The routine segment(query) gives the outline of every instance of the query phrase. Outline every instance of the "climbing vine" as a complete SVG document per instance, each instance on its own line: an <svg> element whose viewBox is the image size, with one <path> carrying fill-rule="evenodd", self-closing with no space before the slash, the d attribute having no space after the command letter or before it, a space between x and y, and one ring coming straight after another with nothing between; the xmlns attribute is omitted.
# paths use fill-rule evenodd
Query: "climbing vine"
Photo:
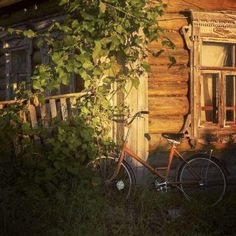
<svg viewBox="0 0 236 236"><path fill-rule="evenodd" d="M147 56L151 53L155 56L161 55L165 50L165 48L174 48L174 44L169 39L165 37L165 33L158 24L158 19L164 12L166 5L160 0L150 2L150 0L60 0L59 3L63 10L63 16L58 21L53 21L47 30L38 32L31 29L24 29L8 28L8 33L20 35L30 38L36 42L39 48L43 47L47 49L48 55L47 63L43 63L36 65L32 78L32 85L33 91L23 92L18 92L19 95L23 94L31 97L37 95L42 101L45 94L51 91L56 90L61 86L69 84L72 76L76 76L81 82L83 86L82 91L87 95L81 97L77 102L78 113L80 118L84 121L86 125L94 131L93 139L98 143L107 139L109 135L109 121L114 113L124 108L125 104L122 103L122 108L112 105L111 100L114 95L119 91L123 94L129 92L131 87L138 88L141 77L151 69L147 61ZM149 43L155 40L160 40L163 47L153 53L148 47ZM174 63L173 57L170 57L170 63ZM27 87L22 86L23 90Z"/></svg>

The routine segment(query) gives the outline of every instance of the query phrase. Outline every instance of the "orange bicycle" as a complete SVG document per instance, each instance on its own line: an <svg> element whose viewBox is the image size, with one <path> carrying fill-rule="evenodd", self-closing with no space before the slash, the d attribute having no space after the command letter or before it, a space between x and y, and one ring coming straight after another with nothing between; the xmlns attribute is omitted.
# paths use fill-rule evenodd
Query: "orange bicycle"
<svg viewBox="0 0 236 236"><path fill-rule="evenodd" d="M171 133L163 133L162 135L169 143L171 145L169 153L169 157L165 176L161 175L159 170L142 159L126 146L129 136L132 123L134 119L149 113L148 111L139 111L130 119L125 120L125 125L128 129L119 153L101 157L94 160L90 165L94 171L96 171L102 179L107 194L117 198L124 197L127 199L135 189L136 183L135 176L132 167L126 159L129 158L136 160L149 170L154 175L157 177L153 184L158 191L166 191L174 187L181 191L186 199L200 202L207 206L213 207L221 201L225 193L227 184L225 172L224 168L216 158L212 156L212 151L208 154L200 153L196 154L185 160L185 158L178 152L176 147L184 137L184 133L179 133L175 134ZM181 160L180 168L176 168L176 178L174 181L169 178L170 169L175 156Z"/></svg>

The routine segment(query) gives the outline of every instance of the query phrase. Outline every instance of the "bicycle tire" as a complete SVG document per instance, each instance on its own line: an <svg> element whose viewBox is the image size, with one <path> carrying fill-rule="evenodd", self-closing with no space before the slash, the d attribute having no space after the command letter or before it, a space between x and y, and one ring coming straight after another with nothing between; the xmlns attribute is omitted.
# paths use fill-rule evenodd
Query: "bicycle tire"
<svg viewBox="0 0 236 236"><path fill-rule="evenodd" d="M98 158L89 163L89 166L94 174L94 175L98 176L101 180L102 188L106 196L108 196L114 199L128 199L131 195L132 193L135 189L135 176L131 167L125 160L121 163L120 171L119 172L115 179L110 182L111 183L106 183L107 180L110 179L114 172L115 168L117 164L117 158L110 156L104 156L99 158Z"/></svg>
<svg viewBox="0 0 236 236"><path fill-rule="evenodd" d="M208 207L212 207L218 204L222 199L226 191L227 183L225 172L219 161L213 157L209 158L206 154L199 154L193 156L186 160L179 169L177 176L177 181L179 184L179 188L187 200L194 201L200 203L200 204Z"/></svg>

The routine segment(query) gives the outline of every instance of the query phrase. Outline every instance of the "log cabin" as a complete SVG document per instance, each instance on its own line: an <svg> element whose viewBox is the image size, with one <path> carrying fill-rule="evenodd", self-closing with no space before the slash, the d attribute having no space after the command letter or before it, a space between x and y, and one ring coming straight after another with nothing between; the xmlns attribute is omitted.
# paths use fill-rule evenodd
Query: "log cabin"
<svg viewBox="0 0 236 236"><path fill-rule="evenodd" d="M165 14L157 20L157 24L165 30L165 34L176 45L176 49L169 52L176 58L176 64L169 68L167 56L154 57L149 55L148 61L151 66L151 71L146 78L140 78L140 85L138 89L133 89L127 98L127 102L130 106L131 112L148 109L150 113L148 118L138 120L135 124L129 143L132 149L145 159L151 159L161 150L166 150L167 144L161 137L161 132L180 132L188 119L188 134L196 140L196 149L202 149L212 147L222 153L228 152L230 163L235 162L232 157L234 145L236 129L236 2L232 0L162 0L168 5ZM45 49L36 50L33 42L26 39L1 37L0 63L0 97L2 109L12 98L13 92L8 88L11 83L30 79L32 71L32 65L42 62L48 62ZM20 0L1 0L0 5L1 14L0 21L1 26L23 25L39 30L45 29L52 20L60 18L60 10L57 5L57 1L49 0L34 1ZM64 104L68 97L74 98L81 88L79 82L73 77L70 86L64 87L47 100L51 107L51 115L55 118L59 113L57 103ZM155 51L162 48L161 42L152 42L149 47ZM31 112L32 126L37 126L37 122L34 118L35 112L32 107ZM149 142L143 138L143 133L149 133L152 138ZM179 149L190 150L187 140ZM117 126L113 126L113 131L114 140L118 135ZM46 117L45 108L41 108L41 115ZM224 155L219 154L220 159ZM4 48L7 42L8 47Z"/></svg>

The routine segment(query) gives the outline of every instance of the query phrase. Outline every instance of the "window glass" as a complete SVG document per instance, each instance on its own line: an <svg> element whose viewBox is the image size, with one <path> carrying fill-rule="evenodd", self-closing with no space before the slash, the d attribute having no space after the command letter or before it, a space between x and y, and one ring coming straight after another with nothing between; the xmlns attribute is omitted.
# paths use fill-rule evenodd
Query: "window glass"
<svg viewBox="0 0 236 236"><path fill-rule="evenodd" d="M208 73L207 74L203 74L200 81L201 91L201 121L202 123L207 122L217 123L218 121L218 107L219 93L219 89L218 84L219 78L218 74Z"/></svg>
<svg viewBox="0 0 236 236"><path fill-rule="evenodd" d="M219 67L231 67L235 66L234 59L235 49L235 45L233 44L216 43L208 42L203 42L201 49L201 64L202 66Z"/></svg>
<svg viewBox="0 0 236 236"><path fill-rule="evenodd" d="M20 49L22 50L16 50L11 52L11 61L12 71L10 72L15 73L21 74L19 73L25 73L26 71L26 67L27 63L26 58L26 50Z"/></svg>
<svg viewBox="0 0 236 236"><path fill-rule="evenodd" d="M234 122L235 120L235 112L236 106L235 108L236 100L235 96L236 86L236 76L234 75L227 75L225 78L225 100L226 110L225 108L226 114L226 122Z"/></svg>

